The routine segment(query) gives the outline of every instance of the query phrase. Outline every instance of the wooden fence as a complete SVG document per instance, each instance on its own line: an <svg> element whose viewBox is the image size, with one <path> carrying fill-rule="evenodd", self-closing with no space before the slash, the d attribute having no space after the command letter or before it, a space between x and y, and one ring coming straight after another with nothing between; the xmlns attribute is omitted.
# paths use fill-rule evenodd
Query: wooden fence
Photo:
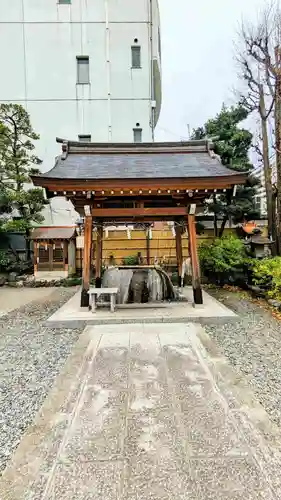
<svg viewBox="0 0 281 500"><path fill-rule="evenodd" d="M140 252L146 263L146 232L139 230L131 230L129 239L126 230L117 230L115 231L109 231L103 235L103 248L102 259L103 265L107 265L112 255L117 264L122 264L124 257L135 256ZM151 232L151 238L149 242L150 246L150 264L153 264L156 257L160 263L164 261L168 264L176 264L176 249L175 238L171 229L163 230L153 229ZM197 242L199 246L204 241L212 241L214 237L213 230L206 229L202 234L197 236ZM184 259L188 257L188 239L186 233L182 235L182 246ZM83 250L77 248L77 262L76 260L77 269L82 269ZM93 257L94 259L96 234L94 233L93 239L94 241ZM226 229L225 234L233 232L231 229Z"/></svg>

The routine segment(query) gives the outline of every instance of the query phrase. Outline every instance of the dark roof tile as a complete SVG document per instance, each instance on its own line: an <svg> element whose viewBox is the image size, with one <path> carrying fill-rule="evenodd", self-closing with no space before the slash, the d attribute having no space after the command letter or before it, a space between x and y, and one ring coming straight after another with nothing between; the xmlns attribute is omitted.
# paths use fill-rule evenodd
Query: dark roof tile
<svg viewBox="0 0 281 500"><path fill-rule="evenodd" d="M54 167L48 172L41 175L46 178L65 179L86 179L90 180L109 179L128 179L177 178L219 177L226 176L237 175L237 171L231 170L222 165L217 157L211 157L209 152L201 152L187 153L131 153L127 154L121 153L114 153L68 154L66 158L58 157Z"/></svg>

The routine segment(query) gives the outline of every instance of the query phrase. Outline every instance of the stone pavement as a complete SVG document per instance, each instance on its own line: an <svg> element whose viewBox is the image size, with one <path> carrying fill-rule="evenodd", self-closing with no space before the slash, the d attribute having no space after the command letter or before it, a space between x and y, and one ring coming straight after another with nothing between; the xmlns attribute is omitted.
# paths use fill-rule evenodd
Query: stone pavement
<svg viewBox="0 0 281 500"><path fill-rule="evenodd" d="M136 324L95 326L86 328L60 376L32 426L21 442L0 483L0 500L213 500L281 499L279 432L269 421L266 413L254 399L245 384L237 378L200 325L168 324Z"/></svg>
<svg viewBox="0 0 281 500"><path fill-rule="evenodd" d="M54 292L55 288L52 287L48 288L18 288L0 287L0 317L5 315L13 310L28 304L29 302L44 300L50 296Z"/></svg>
<svg viewBox="0 0 281 500"><path fill-rule="evenodd" d="M76 328L81 325L96 325L130 323L156 323L161 322L180 323L184 323L197 321L204 324L213 323L219 323L229 321L236 321L238 318L236 314L203 290L203 304L194 306L193 303L193 294L192 287L184 287L182 293L188 301L163 302L139 304L126 304L118 305L116 310L113 315L107 306L106 308L99 307L95 313L86 308L80 308L81 290L79 290L59 309L46 321L46 325L55 328Z"/></svg>

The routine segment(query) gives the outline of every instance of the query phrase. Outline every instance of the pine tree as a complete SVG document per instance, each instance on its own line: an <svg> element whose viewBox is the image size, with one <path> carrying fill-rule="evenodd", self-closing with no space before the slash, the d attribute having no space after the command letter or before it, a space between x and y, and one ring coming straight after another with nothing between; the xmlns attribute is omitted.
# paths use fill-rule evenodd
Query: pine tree
<svg viewBox="0 0 281 500"><path fill-rule="evenodd" d="M17 230L25 231L27 236L34 222L40 223L43 219L41 213L43 206L47 203L44 198L44 194L42 188L27 188L30 184L30 175L39 173L38 165L43 162L34 154L35 148L34 141L38 140L39 136L34 132L29 115L25 109L20 105L16 104L0 104L0 196L0 205L2 200L2 211L7 207L17 209L19 216L16 220L10 220L7 222L2 222L2 230L10 231Z"/></svg>

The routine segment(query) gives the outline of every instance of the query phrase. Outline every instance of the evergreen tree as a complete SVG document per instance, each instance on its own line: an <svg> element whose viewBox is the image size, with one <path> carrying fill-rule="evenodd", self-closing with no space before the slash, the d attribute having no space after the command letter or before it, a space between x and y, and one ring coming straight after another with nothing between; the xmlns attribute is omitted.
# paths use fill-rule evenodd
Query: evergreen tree
<svg viewBox="0 0 281 500"><path fill-rule="evenodd" d="M0 211L5 212L9 211L13 208L17 210L18 214L17 220L10 220L6 223L2 218L2 230L11 231L25 231L27 236L32 225L35 222L39 223L43 221L41 213L43 206L47 203L44 198L44 194L42 188L29 188L30 182L30 175L39 173L38 166L42 161L34 154L35 147L34 142L40 137L34 132L29 115L25 109L20 105L16 104L0 104Z"/></svg>
<svg viewBox="0 0 281 500"><path fill-rule="evenodd" d="M243 121L248 117L248 110L239 104L239 105L228 108L223 105L221 110L216 117L207 121L205 125L194 130L192 136L193 139L198 139L207 138L213 142L214 148L214 152L220 157L222 164L234 170L241 172L251 172L253 166L249 160L249 153L252 143L252 135L250 131L240 126ZM214 194L213 199L206 203L209 212L214 213L214 227L215 235L222 236L225 228L226 223L231 217L235 224L260 217L260 213L256 210L254 198L259 181L250 174L245 186L237 186L236 195L229 193L218 195ZM222 220L220 231L218 233L217 224L218 219Z"/></svg>

